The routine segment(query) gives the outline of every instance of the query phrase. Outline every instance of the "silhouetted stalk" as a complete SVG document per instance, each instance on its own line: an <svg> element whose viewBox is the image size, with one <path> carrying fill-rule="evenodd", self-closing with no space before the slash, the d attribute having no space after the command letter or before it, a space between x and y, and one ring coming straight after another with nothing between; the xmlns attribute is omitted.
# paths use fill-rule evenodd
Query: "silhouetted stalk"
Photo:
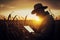
<svg viewBox="0 0 60 40"><path fill-rule="evenodd" d="M11 18L11 14L15 11L12 11L8 16L8 20L12 19Z"/></svg>
<svg viewBox="0 0 60 40"><path fill-rule="evenodd" d="M8 20L10 20L11 16L11 14L8 15Z"/></svg>
<svg viewBox="0 0 60 40"><path fill-rule="evenodd" d="M23 19L24 19L22 16L20 17Z"/></svg>
<svg viewBox="0 0 60 40"><path fill-rule="evenodd" d="M24 25L26 25L26 20L28 15L25 16Z"/></svg>
<svg viewBox="0 0 60 40"><path fill-rule="evenodd" d="M14 21L17 16L16 14L13 19Z"/></svg>

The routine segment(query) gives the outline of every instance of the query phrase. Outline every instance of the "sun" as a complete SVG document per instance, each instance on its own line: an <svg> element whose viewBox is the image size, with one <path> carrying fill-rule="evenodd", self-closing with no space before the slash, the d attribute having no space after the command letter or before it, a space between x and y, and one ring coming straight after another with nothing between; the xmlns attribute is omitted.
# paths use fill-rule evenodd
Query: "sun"
<svg viewBox="0 0 60 40"><path fill-rule="evenodd" d="M30 15L30 16L32 20L34 20L38 22L42 19L38 16L36 16L36 14L31 15L33 14Z"/></svg>
<svg viewBox="0 0 60 40"><path fill-rule="evenodd" d="M39 17L40 16L35 16L34 20L36 24L41 24L43 22L43 18Z"/></svg>
<svg viewBox="0 0 60 40"><path fill-rule="evenodd" d="M37 15L35 18L35 22L36 20L37 22L41 20L40 19Z"/></svg>

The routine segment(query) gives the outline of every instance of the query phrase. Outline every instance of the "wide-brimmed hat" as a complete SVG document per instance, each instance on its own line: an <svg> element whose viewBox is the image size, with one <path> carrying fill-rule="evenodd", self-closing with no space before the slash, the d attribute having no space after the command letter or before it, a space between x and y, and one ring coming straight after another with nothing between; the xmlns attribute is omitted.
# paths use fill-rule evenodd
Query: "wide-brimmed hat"
<svg viewBox="0 0 60 40"><path fill-rule="evenodd" d="M40 3L38 3L34 5L34 10L37 9L44 9L48 8L48 6L44 6Z"/></svg>

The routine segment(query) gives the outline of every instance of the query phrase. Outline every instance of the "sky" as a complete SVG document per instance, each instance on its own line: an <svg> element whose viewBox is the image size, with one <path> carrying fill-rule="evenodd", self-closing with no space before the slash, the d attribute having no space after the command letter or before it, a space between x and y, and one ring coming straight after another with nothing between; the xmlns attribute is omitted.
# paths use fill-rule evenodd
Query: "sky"
<svg viewBox="0 0 60 40"><path fill-rule="evenodd" d="M31 11L32 11L35 4L37 3L41 3L45 6L48 6L47 10L48 8L48 12L50 10L52 11L50 12L56 16L60 15L60 0L0 0L0 15L8 16L9 14L13 12L12 16L16 15L23 16L30 15L27 13L31 13Z"/></svg>

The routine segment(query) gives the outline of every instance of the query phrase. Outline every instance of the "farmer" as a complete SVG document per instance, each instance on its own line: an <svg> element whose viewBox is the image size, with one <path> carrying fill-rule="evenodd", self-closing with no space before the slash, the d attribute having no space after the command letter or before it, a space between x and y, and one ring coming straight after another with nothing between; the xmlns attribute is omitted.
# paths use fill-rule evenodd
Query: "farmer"
<svg viewBox="0 0 60 40"><path fill-rule="evenodd" d="M48 11L46 11L44 10L48 8L48 6L44 6L40 3L38 3L34 5L34 11L33 9L32 14L36 14L36 16L42 17L44 19L40 26L39 27L38 32L37 30L38 36L37 35L36 40L50 40L54 38L53 35L54 37L54 19L52 15L50 15Z"/></svg>

